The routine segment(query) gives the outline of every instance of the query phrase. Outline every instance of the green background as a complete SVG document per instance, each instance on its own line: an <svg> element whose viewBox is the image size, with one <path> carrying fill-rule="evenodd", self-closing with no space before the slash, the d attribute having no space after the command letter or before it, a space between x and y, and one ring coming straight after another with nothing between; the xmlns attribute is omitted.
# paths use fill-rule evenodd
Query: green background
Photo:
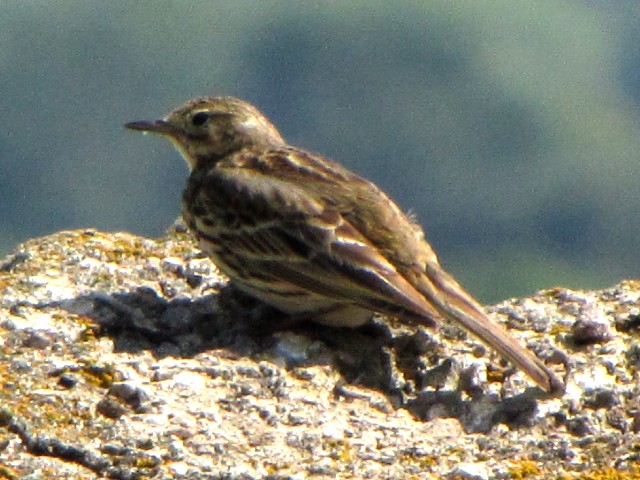
<svg viewBox="0 0 640 480"><path fill-rule="evenodd" d="M415 211L446 268L485 303L558 285L579 288L606 287L621 279L636 277L639 270L640 208L640 4L635 1L599 2L575 1L314 1L179 1L38 2L24 1L2 2L0 21L0 83L2 90L0 125L0 254L7 254L22 240L59 230L85 227L160 236L179 213L179 197L187 175L186 166L167 141L123 130L124 121L156 118L195 95L229 94L248 99L265 112L291 143L331 157L380 184L404 209Z"/></svg>

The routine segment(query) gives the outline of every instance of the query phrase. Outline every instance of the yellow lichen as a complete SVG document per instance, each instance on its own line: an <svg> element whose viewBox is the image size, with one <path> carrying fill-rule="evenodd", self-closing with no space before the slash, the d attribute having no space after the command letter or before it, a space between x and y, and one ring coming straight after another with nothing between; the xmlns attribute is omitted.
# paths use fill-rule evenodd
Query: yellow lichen
<svg viewBox="0 0 640 480"><path fill-rule="evenodd" d="M587 473L581 474L577 480L640 480L640 466L633 466L630 470L624 471L611 467L607 467Z"/></svg>
<svg viewBox="0 0 640 480"><path fill-rule="evenodd" d="M116 377L118 373L112 365L101 365L93 363L88 363L83 365L80 371L87 380L90 383L101 388L108 388L116 381Z"/></svg>
<svg viewBox="0 0 640 480"><path fill-rule="evenodd" d="M539 477L542 473L540 468L537 463L529 460L524 460L516 465L509 469L509 478L513 480L522 480Z"/></svg>
<svg viewBox="0 0 640 480"><path fill-rule="evenodd" d="M21 477L20 476L18 471L17 470L10 467L6 466L0 464L0 479L12 480L16 480Z"/></svg>

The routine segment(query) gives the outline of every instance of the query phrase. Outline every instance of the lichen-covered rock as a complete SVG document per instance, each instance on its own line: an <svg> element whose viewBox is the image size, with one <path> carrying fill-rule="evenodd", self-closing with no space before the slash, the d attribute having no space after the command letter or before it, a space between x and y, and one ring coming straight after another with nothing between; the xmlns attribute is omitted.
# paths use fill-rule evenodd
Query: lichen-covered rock
<svg viewBox="0 0 640 480"><path fill-rule="evenodd" d="M640 341L640 282L627 281L605 291L587 292L555 288L528 298L510 300L492 308L493 314L567 380L566 393L550 398L480 344L449 325L433 333L378 316L369 326L352 331L312 325L291 326L276 312L234 291L177 224L164 239L151 240L124 233L107 234L91 230L63 232L26 242L0 263L0 478L157 478L161 479L342 478L556 478L564 472L595 479L615 470L631 479L638 474L637 436L640 431Z"/></svg>

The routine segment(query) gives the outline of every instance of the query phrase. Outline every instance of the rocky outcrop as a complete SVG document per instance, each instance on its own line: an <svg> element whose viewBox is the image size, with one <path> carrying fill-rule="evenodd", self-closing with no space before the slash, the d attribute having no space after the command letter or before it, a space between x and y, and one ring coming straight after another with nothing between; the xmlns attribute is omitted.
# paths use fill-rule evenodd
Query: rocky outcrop
<svg viewBox="0 0 640 480"><path fill-rule="evenodd" d="M640 282L627 281L607 290L591 292L554 288L527 298L509 300L490 308L494 316L540 355L567 383L566 393L550 397L478 343L450 325L433 332L378 316L367 328L344 330L312 325L287 325L280 315L236 292L189 240L179 224L163 239L151 240L124 233L107 234L91 230L62 232L24 243L0 263L0 478L228 479L279 478L559 478L628 478L639 475L640 388L637 377L640 364Z"/></svg>

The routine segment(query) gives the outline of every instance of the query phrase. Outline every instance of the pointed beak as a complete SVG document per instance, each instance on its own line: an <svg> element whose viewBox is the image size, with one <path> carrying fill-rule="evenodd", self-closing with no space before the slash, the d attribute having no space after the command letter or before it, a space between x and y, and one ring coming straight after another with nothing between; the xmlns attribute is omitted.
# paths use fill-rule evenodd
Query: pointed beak
<svg viewBox="0 0 640 480"><path fill-rule="evenodd" d="M125 128L138 131L155 133L167 136L175 137L180 132L179 129L164 120L160 119L152 122L146 121L139 121L127 123L124 126Z"/></svg>

